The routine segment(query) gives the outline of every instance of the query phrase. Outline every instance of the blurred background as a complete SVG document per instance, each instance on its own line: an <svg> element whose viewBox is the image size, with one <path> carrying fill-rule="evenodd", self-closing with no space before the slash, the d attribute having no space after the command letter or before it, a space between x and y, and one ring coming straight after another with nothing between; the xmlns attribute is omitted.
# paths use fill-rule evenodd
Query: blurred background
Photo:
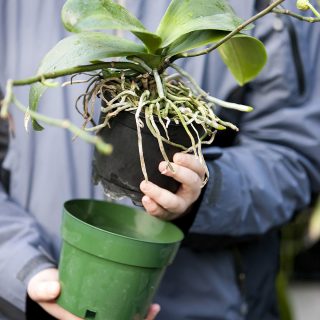
<svg viewBox="0 0 320 320"><path fill-rule="evenodd" d="M320 196L317 195L313 197L312 205L303 211L297 213L293 221L282 229L282 240L281 255L280 272L277 281L278 296L281 315L281 320L320 320Z"/></svg>

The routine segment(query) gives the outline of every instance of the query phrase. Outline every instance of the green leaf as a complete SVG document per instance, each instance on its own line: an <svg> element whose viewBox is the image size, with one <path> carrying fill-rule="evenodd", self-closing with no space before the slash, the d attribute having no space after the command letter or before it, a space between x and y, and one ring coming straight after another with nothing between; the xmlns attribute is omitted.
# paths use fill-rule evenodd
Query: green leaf
<svg viewBox="0 0 320 320"><path fill-rule="evenodd" d="M267 59L267 56L264 45L257 39L243 34L237 34L218 48L223 60L237 81L242 85L251 80L259 73L265 64ZM211 30L204 30L202 31L198 31L192 32L181 37L170 45L167 49L166 54L170 56L215 43L219 41L229 33L225 31Z"/></svg>
<svg viewBox="0 0 320 320"><path fill-rule="evenodd" d="M205 30L212 30L231 31L237 28L243 21L243 20L236 16L233 10L226 0L172 0L172 1L161 21L157 30L157 34L162 38L162 48L166 47L179 38L184 35L194 31Z"/></svg>
<svg viewBox="0 0 320 320"><path fill-rule="evenodd" d="M230 32L215 30L205 30L201 31L195 31L184 35L179 38L170 45L166 50L166 55L171 56L184 52L190 51L190 50L208 45L217 42L227 35Z"/></svg>
<svg viewBox="0 0 320 320"><path fill-rule="evenodd" d="M157 35L148 31L139 20L130 13L123 7L110 0L68 0L65 4L62 11L62 19L66 29L72 32L90 31L99 30L126 30L130 31L138 37L152 53L161 45L161 38Z"/></svg>
<svg viewBox="0 0 320 320"><path fill-rule="evenodd" d="M115 36L97 32L83 32L66 38L57 43L55 47L49 51L41 63L38 74L78 66L82 64L86 64L92 61L113 57L119 57L131 55L138 55L146 52L145 47L134 42L121 38Z"/></svg>
<svg viewBox="0 0 320 320"><path fill-rule="evenodd" d="M29 92L29 106L31 110L36 111L37 111L39 101L42 96L47 88L47 87L43 85L40 83L36 83L32 85ZM42 131L44 128L34 119L32 119L32 126L34 130L38 131Z"/></svg>
<svg viewBox="0 0 320 320"><path fill-rule="evenodd" d="M38 73L39 75L51 72L88 64L92 61L113 57L147 55L145 47L134 42L110 35L94 32L84 32L66 38L62 40L52 49L47 54L41 63ZM47 87L40 83L36 83L31 87L29 95L29 105L31 110L36 111L38 107L39 100L45 91ZM35 130L41 130L42 127L33 120L33 126Z"/></svg>
<svg viewBox="0 0 320 320"><path fill-rule="evenodd" d="M258 39L242 34L238 34L223 44L218 49L223 60L239 84L242 85L250 81L257 76L264 66L267 60L267 54L264 45Z"/></svg>

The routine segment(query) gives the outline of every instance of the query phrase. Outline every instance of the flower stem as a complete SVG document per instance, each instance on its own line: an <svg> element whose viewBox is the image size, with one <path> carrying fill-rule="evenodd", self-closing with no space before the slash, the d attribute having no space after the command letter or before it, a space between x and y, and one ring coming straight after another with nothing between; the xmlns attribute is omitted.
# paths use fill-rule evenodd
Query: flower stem
<svg viewBox="0 0 320 320"><path fill-rule="evenodd" d="M112 151L112 147L110 144L106 144L100 137L91 135L87 133L83 130L72 124L69 120L63 119L54 119L38 113L27 108L17 99L12 95L12 101L21 111L30 116L34 119L39 120L49 125L50 125L66 129L70 131L80 138L89 143L94 144L97 149L102 153L106 154L110 154Z"/></svg>
<svg viewBox="0 0 320 320"><path fill-rule="evenodd" d="M125 62L103 62L101 63L92 64L88 65L78 66L72 68L62 69L62 70L45 73L29 78L21 80L12 80L13 86L21 86L31 84L38 82L42 82L47 79L53 79L58 78L64 76L91 71L107 68L122 69L132 69L142 73L146 72L141 66L135 63Z"/></svg>
<svg viewBox="0 0 320 320"><path fill-rule="evenodd" d="M215 44L203 50L198 51L190 53L186 52L173 56L170 58L170 62L174 62L176 60L180 58L186 58L204 55L216 49L226 42L228 40L238 33L250 24L258 19L259 19L264 16L270 12L276 7L286 0L276 0L263 10L249 19L244 22L226 36L219 41Z"/></svg>
<svg viewBox="0 0 320 320"><path fill-rule="evenodd" d="M275 8L271 11L274 13L279 14L283 14L288 15L299 20L304 21L311 23L318 22L320 21L320 16L319 18L309 17L303 16L291 11L287 9L283 9Z"/></svg>
<svg viewBox="0 0 320 320"><path fill-rule="evenodd" d="M313 5L309 2L309 7L310 9L319 20L320 17L320 13L315 9Z"/></svg>
<svg viewBox="0 0 320 320"><path fill-rule="evenodd" d="M6 93L5 98L1 101L0 102L1 109L0 114L0 118L7 118L8 114L8 109L10 104L11 104L13 96L13 80L8 80L6 86Z"/></svg>

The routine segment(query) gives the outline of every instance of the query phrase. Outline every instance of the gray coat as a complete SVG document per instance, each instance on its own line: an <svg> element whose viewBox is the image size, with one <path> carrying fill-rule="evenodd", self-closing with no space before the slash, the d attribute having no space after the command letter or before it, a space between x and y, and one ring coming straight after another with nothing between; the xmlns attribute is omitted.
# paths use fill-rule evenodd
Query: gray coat
<svg viewBox="0 0 320 320"><path fill-rule="evenodd" d="M317 94L320 90L320 25L313 25L269 15L257 23L253 32L263 40L268 50L269 62L257 79L243 89L242 96L246 103L255 107L255 112L244 114L221 110L224 116L238 124L241 131L231 144L221 143L222 157L215 161L207 160L211 178L205 190L188 238L165 277L156 299L163 306L159 319L172 320L189 319L200 320L277 319L273 283L277 268L278 238L274 230L291 219L295 211L308 205L311 193L320 191L320 108ZM78 139L74 143L69 132L49 127L42 133L25 132L22 113L12 108L16 136L12 139L3 166L11 172L9 195L1 185L0 198L0 319L23 319L22 312L25 307L26 285L31 276L43 269L57 264L60 244L59 231L62 204L67 199L81 197L102 198L101 190L91 184L91 160L92 148ZM0 0L0 81L2 88L8 78L20 79L34 74L41 58L54 44L66 34L60 22L60 10L64 1L22 0ZM220 98L227 99L238 87L217 54L208 56L195 58L184 65L205 90ZM42 112L60 118L70 118L80 125L82 121L72 107L79 92L79 88L71 90L52 89L47 92L40 105ZM128 0L128 5L145 24L153 30L169 1ZM232 0L231 2L239 15L245 18L253 14L255 0ZM27 88L18 88L16 92L22 101L27 101ZM246 273L246 281L238 281L238 273ZM213 153L221 149L212 146L206 153Z"/></svg>

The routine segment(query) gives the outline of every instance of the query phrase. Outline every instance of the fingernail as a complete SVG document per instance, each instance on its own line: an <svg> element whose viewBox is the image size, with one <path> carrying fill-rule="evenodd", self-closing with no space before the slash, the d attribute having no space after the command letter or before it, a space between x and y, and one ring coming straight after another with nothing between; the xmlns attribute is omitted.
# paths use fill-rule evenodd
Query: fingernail
<svg viewBox="0 0 320 320"><path fill-rule="evenodd" d="M144 196L142 200L143 202L147 204L150 203L150 198L148 196Z"/></svg>
<svg viewBox="0 0 320 320"><path fill-rule="evenodd" d="M146 191L147 189L147 183L144 179L144 181L142 181L140 185L140 189L143 191Z"/></svg>
<svg viewBox="0 0 320 320"><path fill-rule="evenodd" d="M159 313L160 313L161 309L160 305L158 304L154 304L152 307L152 313L155 318Z"/></svg>
<svg viewBox="0 0 320 320"><path fill-rule="evenodd" d="M161 306L158 304L157 303L154 307L156 314L158 314L161 310Z"/></svg>
<svg viewBox="0 0 320 320"><path fill-rule="evenodd" d="M174 156L174 162L176 163L180 163L182 159L181 155L178 153L177 152Z"/></svg>
<svg viewBox="0 0 320 320"><path fill-rule="evenodd" d="M156 315L158 315L160 313L161 309L161 308L158 304L156 310Z"/></svg>
<svg viewBox="0 0 320 320"><path fill-rule="evenodd" d="M165 162L161 162L159 165L159 170L161 173L162 174L166 174L167 172L167 163Z"/></svg>

